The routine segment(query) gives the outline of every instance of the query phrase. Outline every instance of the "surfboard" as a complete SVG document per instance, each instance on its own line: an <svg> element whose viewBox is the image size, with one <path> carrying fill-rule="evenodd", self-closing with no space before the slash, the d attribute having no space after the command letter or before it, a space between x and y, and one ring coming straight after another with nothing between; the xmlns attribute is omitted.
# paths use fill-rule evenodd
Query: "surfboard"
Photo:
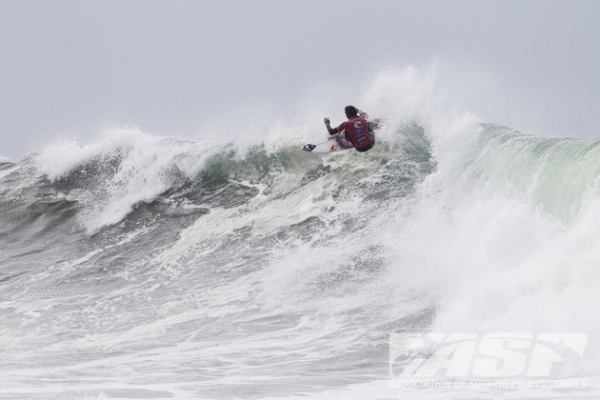
<svg viewBox="0 0 600 400"><path fill-rule="evenodd" d="M337 135L330 136L327 132L316 137L303 146L302 150L309 152L316 153L330 153L337 152L349 149L353 147L347 147L340 143Z"/></svg>

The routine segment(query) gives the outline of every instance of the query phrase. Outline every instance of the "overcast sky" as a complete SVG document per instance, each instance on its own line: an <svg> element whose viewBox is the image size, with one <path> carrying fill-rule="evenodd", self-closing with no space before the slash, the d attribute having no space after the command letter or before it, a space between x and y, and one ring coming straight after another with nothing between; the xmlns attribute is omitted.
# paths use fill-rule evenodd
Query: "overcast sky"
<svg viewBox="0 0 600 400"><path fill-rule="evenodd" d="M152 134L184 136L200 127L205 120L253 102L277 105L293 105L314 83L330 81L359 81L385 66L423 65L434 58L464 59L490 69L516 88L523 86L540 91L540 97L553 97L547 112L565 116L557 124L576 128L575 135L600 137L600 43L600 1L467 0L443 1L262 0L130 1L1 0L0 5L0 154L17 160L51 138L69 132L85 138L105 126L135 125Z"/></svg>

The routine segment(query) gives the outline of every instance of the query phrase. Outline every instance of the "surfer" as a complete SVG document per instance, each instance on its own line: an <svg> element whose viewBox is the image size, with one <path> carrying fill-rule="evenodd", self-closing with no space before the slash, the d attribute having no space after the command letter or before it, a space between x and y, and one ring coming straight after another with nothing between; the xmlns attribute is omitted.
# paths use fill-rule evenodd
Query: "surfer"
<svg viewBox="0 0 600 400"><path fill-rule="evenodd" d="M339 125L336 129L330 126L330 119L326 117L324 120L328 131L330 135L337 135L338 138L341 145L346 145L348 148L353 147L360 152L364 152L369 150L375 145L374 137L371 131L374 126L367 121L368 115L353 106L347 106L345 109L345 113L348 120Z"/></svg>

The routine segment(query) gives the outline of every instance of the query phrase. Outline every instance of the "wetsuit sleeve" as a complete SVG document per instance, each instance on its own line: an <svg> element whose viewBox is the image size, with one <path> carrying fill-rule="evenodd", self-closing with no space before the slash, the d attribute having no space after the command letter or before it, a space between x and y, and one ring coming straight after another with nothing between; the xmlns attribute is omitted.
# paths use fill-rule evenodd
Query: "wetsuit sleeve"
<svg viewBox="0 0 600 400"><path fill-rule="evenodd" d="M326 124L326 127L330 135L333 135L339 132L338 128L333 128L329 125L331 124Z"/></svg>

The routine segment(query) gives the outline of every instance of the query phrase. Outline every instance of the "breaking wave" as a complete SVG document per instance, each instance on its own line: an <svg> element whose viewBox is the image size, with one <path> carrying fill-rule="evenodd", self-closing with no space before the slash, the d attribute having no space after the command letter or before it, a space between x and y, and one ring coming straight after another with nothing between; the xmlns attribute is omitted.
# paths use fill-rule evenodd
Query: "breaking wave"
<svg viewBox="0 0 600 400"><path fill-rule="evenodd" d="M332 390L353 388L363 398L381 398L378 390L358 390L388 378L388 335L408 331L473 332L583 332L591 338L600 336L600 324L586 312L599 303L600 219L600 140L535 136L483 121L467 113L442 112L437 88L428 76L411 70L379 77L362 98L372 115L386 117L375 148L367 153L349 152L322 156L299 151L300 145L322 126L302 125L285 133L244 143L209 142L154 136L134 129L106 131L88 145L62 140L16 163L0 160L0 282L3 348L0 375L4 393L40 399L93 397L128 398L241 398L301 396L336 397ZM600 348L591 340L576 373L594 377L600 373ZM434 392L418 396L445 398Z"/></svg>

